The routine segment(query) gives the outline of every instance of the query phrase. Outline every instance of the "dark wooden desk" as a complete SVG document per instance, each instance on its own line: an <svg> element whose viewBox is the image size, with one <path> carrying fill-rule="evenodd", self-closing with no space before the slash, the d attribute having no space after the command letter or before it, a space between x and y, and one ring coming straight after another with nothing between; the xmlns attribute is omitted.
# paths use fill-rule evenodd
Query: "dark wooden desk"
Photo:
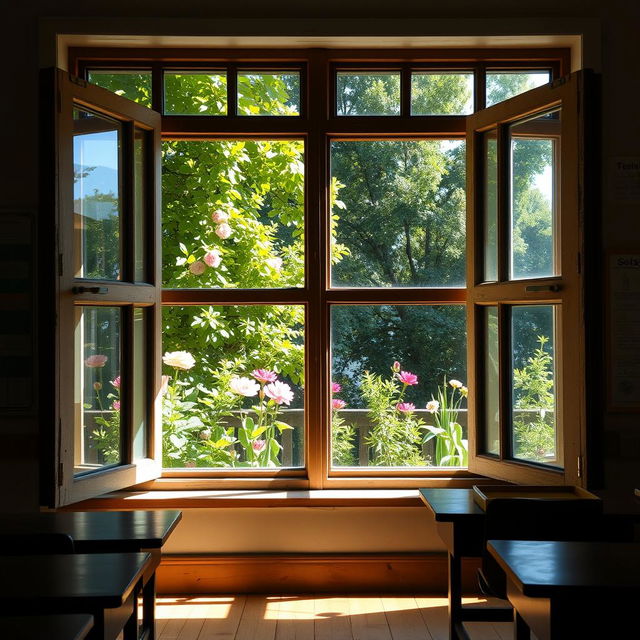
<svg viewBox="0 0 640 640"><path fill-rule="evenodd" d="M510 621L513 617L510 609L494 607L462 606L461 569L461 557L481 557L484 547L484 528L485 516L484 511L474 502L472 489L443 488L419 489L420 497L435 517L437 532L446 546L448 554L448 594L449 632L451 640L464 640L469 637L461 624L465 621Z"/></svg>
<svg viewBox="0 0 640 640"><path fill-rule="evenodd" d="M0 617L0 637L9 640L65 640L85 640L93 627L93 616L84 614L57 615Z"/></svg>
<svg viewBox="0 0 640 640"><path fill-rule="evenodd" d="M160 560L161 548L177 525L182 516L180 511L168 511L63 512L46 512L40 513L0 514L0 532L15 535L31 533L65 533L72 536L77 553L98 553L121 552L126 553L148 551L154 557L154 563L147 568L143 577L143 626L140 636L146 640L155 640L155 597L156 593L155 568Z"/></svg>
<svg viewBox="0 0 640 640"><path fill-rule="evenodd" d="M527 541L493 540L488 542L488 549L506 573L508 580L508 596L516 613L517 640L525 622L539 640L566 640L573 637L582 640L638 637L638 603L640 599L640 543Z"/></svg>
<svg viewBox="0 0 640 640"><path fill-rule="evenodd" d="M149 553L118 553L114 554L79 554L20 556L0 556L0 609L1 616L16 615L72 613L87 613L94 617L94 626L88 637L103 640L114 640L124 630L124 640L135 640L138 636L137 600L142 584L143 573L151 566L157 565Z"/></svg>

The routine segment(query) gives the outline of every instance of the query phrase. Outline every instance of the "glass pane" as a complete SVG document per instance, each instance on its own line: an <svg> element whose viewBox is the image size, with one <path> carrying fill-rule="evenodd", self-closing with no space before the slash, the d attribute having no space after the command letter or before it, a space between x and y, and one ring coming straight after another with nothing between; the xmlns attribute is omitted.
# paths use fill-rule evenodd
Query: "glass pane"
<svg viewBox="0 0 640 640"><path fill-rule="evenodd" d="M546 84L551 81L551 75L549 70L529 70L527 71L511 71L487 72L486 79L486 106L490 106L497 103L542 85Z"/></svg>
<svg viewBox="0 0 640 640"><path fill-rule="evenodd" d="M149 408L147 388L148 381L149 351L147 325L149 310L141 308L134 308L133 313L133 366L134 370L133 389L133 420L132 424L133 438L133 456L135 460L147 457L147 428L149 421Z"/></svg>
<svg viewBox="0 0 640 640"><path fill-rule="evenodd" d="M434 306L378 305L338 305L331 309L332 386L331 391L332 437L332 461L334 466L369 466L386 467L467 466L467 389L463 382L466 378L466 332L465 309L463 305Z"/></svg>
<svg viewBox="0 0 640 640"><path fill-rule="evenodd" d="M364 141L336 141L331 144L331 202L332 206L331 239L332 286L341 287L361 286L370 287L414 287L463 286L465 281L465 143L457 140L368 140Z"/></svg>
<svg viewBox="0 0 640 640"><path fill-rule="evenodd" d="M246 71L237 75L238 88L238 115L300 116L300 76L298 72L275 73L267 73Z"/></svg>
<svg viewBox="0 0 640 640"><path fill-rule="evenodd" d="M163 413L163 465L172 468L203 467L250 468L300 467L304 464L304 307L300 305L248 305L244 306L163 307L164 392Z"/></svg>
<svg viewBox="0 0 640 640"><path fill-rule="evenodd" d="M151 71L137 70L95 70L88 70L87 78L89 82L109 90L128 99L136 102L146 107L152 108L152 78Z"/></svg>
<svg viewBox="0 0 640 640"><path fill-rule="evenodd" d="M220 71L206 73L198 72L181 71L177 73L164 72L164 113L170 115L227 115L227 79L226 72Z"/></svg>
<svg viewBox="0 0 640 640"><path fill-rule="evenodd" d="M134 132L134 255L134 279L139 282L146 281L146 270L145 266L147 249L146 242L147 187L146 183L147 177L146 161L147 149L147 136L145 131L136 128Z"/></svg>
<svg viewBox="0 0 640 640"><path fill-rule="evenodd" d="M557 179L560 138L560 109L510 126L511 174L511 279L552 276L556 274L555 253L555 213L557 205Z"/></svg>
<svg viewBox="0 0 640 640"><path fill-rule="evenodd" d="M400 72L381 72L362 73L338 72L336 80L336 112L338 116L374 116L399 115L401 99L400 94Z"/></svg>
<svg viewBox="0 0 640 640"><path fill-rule="evenodd" d="M119 122L76 107L73 111L74 127L73 165L74 175L74 220L76 259L76 277L88 279L98 279L115 280L121 277L121 239L120 161L121 127Z"/></svg>
<svg viewBox="0 0 640 640"><path fill-rule="evenodd" d="M411 115L461 115L473 113L474 108L474 73L452 73L416 72L411 75Z"/></svg>
<svg viewBox="0 0 640 640"><path fill-rule="evenodd" d="M554 308L550 305L542 306L513 306L512 312L512 396L513 456L518 459L558 466L556 437L555 392L555 361Z"/></svg>
<svg viewBox="0 0 640 640"><path fill-rule="evenodd" d="M166 141L163 147L163 269L165 286L191 288L276 288L299 287L304 285L304 147L303 141L282 141L220 140L216 141Z"/></svg>
<svg viewBox="0 0 640 640"><path fill-rule="evenodd" d="M498 244L497 240L498 202L497 134L495 129L483 134L484 181L484 214L483 218L484 228L484 282L498 281L498 273L497 252Z"/></svg>
<svg viewBox="0 0 640 640"><path fill-rule="evenodd" d="M75 340L76 344L75 403L76 410L75 433L75 473L80 474L122 462L120 415L121 363L121 309L117 307L85 307L76 308L76 327Z"/></svg>
<svg viewBox="0 0 640 640"><path fill-rule="evenodd" d="M484 318L484 374L483 378L484 384L484 392L482 398L484 405L484 426L482 452L498 455L500 454L499 375L499 344L498 321L498 308L493 306L483 308Z"/></svg>

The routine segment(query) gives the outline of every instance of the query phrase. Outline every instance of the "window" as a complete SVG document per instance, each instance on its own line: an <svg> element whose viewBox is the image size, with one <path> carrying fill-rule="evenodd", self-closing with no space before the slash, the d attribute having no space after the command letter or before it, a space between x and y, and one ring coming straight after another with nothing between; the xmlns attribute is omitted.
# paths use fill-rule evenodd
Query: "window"
<svg viewBox="0 0 640 640"><path fill-rule="evenodd" d="M141 408L147 386L157 407L163 397L162 463L165 477L203 477L242 481L243 486L331 487L418 486L428 477L466 476L477 460L519 466L563 482L566 420L561 413L564 346L557 327L576 326L577 317L554 296L539 294L552 278L554 293L564 275L559 227L570 217L558 200L565 107L561 98L532 117L504 118L468 138L466 125L481 116L485 104L497 103L560 75L567 60L556 52L517 61L449 53L446 59L403 51L378 56L374 62L340 51L268 52L222 59L162 61L141 56L132 64L112 51L98 60L85 49L73 59L79 75L138 104L136 113L160 111L162 170L162 310L127 298L82 305L103 293L82 292L72 303L76 333L76 397L85 394L78 417L103 476L123 467L136 467L138 454L153 440L152 419ZM150 206L146 189L121 186L128 181L149 186L153 167L145 162L144 137L121 133L111 111L94 110L86 97L75 101L85 120L99 119L86 140L75 134L75 147L85 147L82 164L74 155L75 201L97 212L80 220L74 252L83 267L68 284L95 290L145 283L145 255L157 249L141 212ZM526 298L476 297L516 282L536 292L534 306ZM107 186L96 178L108 168L108 149L122 160L122 179ZM77 368L97 354L108 357L103 366ZM127 406L124 424L114 421L114 404ZM146 363L148 342L155 344L155 364ZM509 156L513 169L508 182L501 164ZM123 145L125 140L139 160L126 160ZM492 113L516 104L516 99L494 105Z"/></svg>

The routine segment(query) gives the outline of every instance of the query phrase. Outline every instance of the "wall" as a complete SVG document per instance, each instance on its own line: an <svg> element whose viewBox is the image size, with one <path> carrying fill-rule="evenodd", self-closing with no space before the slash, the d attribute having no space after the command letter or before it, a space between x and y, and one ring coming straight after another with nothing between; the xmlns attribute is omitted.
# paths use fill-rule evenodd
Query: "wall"
<svg viewBox="0 0 640 640"><path fill-rule="evenodd" d="M638 112L640 41L637 30L640 7L624 0L540 0L534 5L503 0L453 0L435 5L419 0L406 0L400 5L378 0L326 0L322 2L245 0L217 5L213 2L152 0L97 2L81 4L67 0L20 2L9 0L1 43L4 80L0 112L3 124L0 207L37 211L37 73L40 59L50 64L56 51L51 32L83 29L77 18L99 30L115 33L182 32L205 36L210 32L256 34L354 35L419 34L499 35L513 33L586 33L584 66L595 66L603 73L602 178L603 183L601 252L612 248L640 249L640 216L636 215L639 203L622 204L614 199L608 168L615 156L640 156L640 120ZM366 550L410 551L440 547L424 508L391 510L371 509L363 510L262 509L252 512L242 509L186 514L184 524L171 543L171 551L236 550L286 551L307 550L344 551L363 549L361 540L368 540ZM0 418L0 497L5 510L32 510L38 507L37 440L38 416ZM605 430L599 455L604 462L606 487L626 489L639 485L640 432L635 415L607 413L602 402L595 402L594 409ZM593 351L597 354L603 346L596 341ZM272 541L257 548L257 539ZM389 535L394 526L401 536Z"/></svg>

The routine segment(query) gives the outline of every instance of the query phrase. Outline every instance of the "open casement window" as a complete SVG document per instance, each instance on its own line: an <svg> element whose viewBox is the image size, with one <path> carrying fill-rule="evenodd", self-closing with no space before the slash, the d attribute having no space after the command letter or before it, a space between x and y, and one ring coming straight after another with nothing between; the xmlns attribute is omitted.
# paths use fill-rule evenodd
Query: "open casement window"
<svg viewBox="0 0 640 640"><path fill-rule="evenodd" d="M63 505L160 476L160 439L154 436L154 428L160 424L160 384L159 331L160 327L159 206L159 114L101 88L89 84L57 69L53 80L54 114L49 114L55 146L55 169L57 173L55 217L57 239L55 289L57 296L55 395L55 418L58 431L55 448L56 463L50 467L56 482L46 501L55 506Z"/></svg>
<svg viewBox="0 0 640 640"><path fill-rule="evenodd" d="M467 129L469 258L468 263L468 297L470 418L469 469L490 477L527 484L583 484L584 414L584 353L582 248L582 176L584 156L581 114L585 76L580 72L469 116Z"/></svg>

